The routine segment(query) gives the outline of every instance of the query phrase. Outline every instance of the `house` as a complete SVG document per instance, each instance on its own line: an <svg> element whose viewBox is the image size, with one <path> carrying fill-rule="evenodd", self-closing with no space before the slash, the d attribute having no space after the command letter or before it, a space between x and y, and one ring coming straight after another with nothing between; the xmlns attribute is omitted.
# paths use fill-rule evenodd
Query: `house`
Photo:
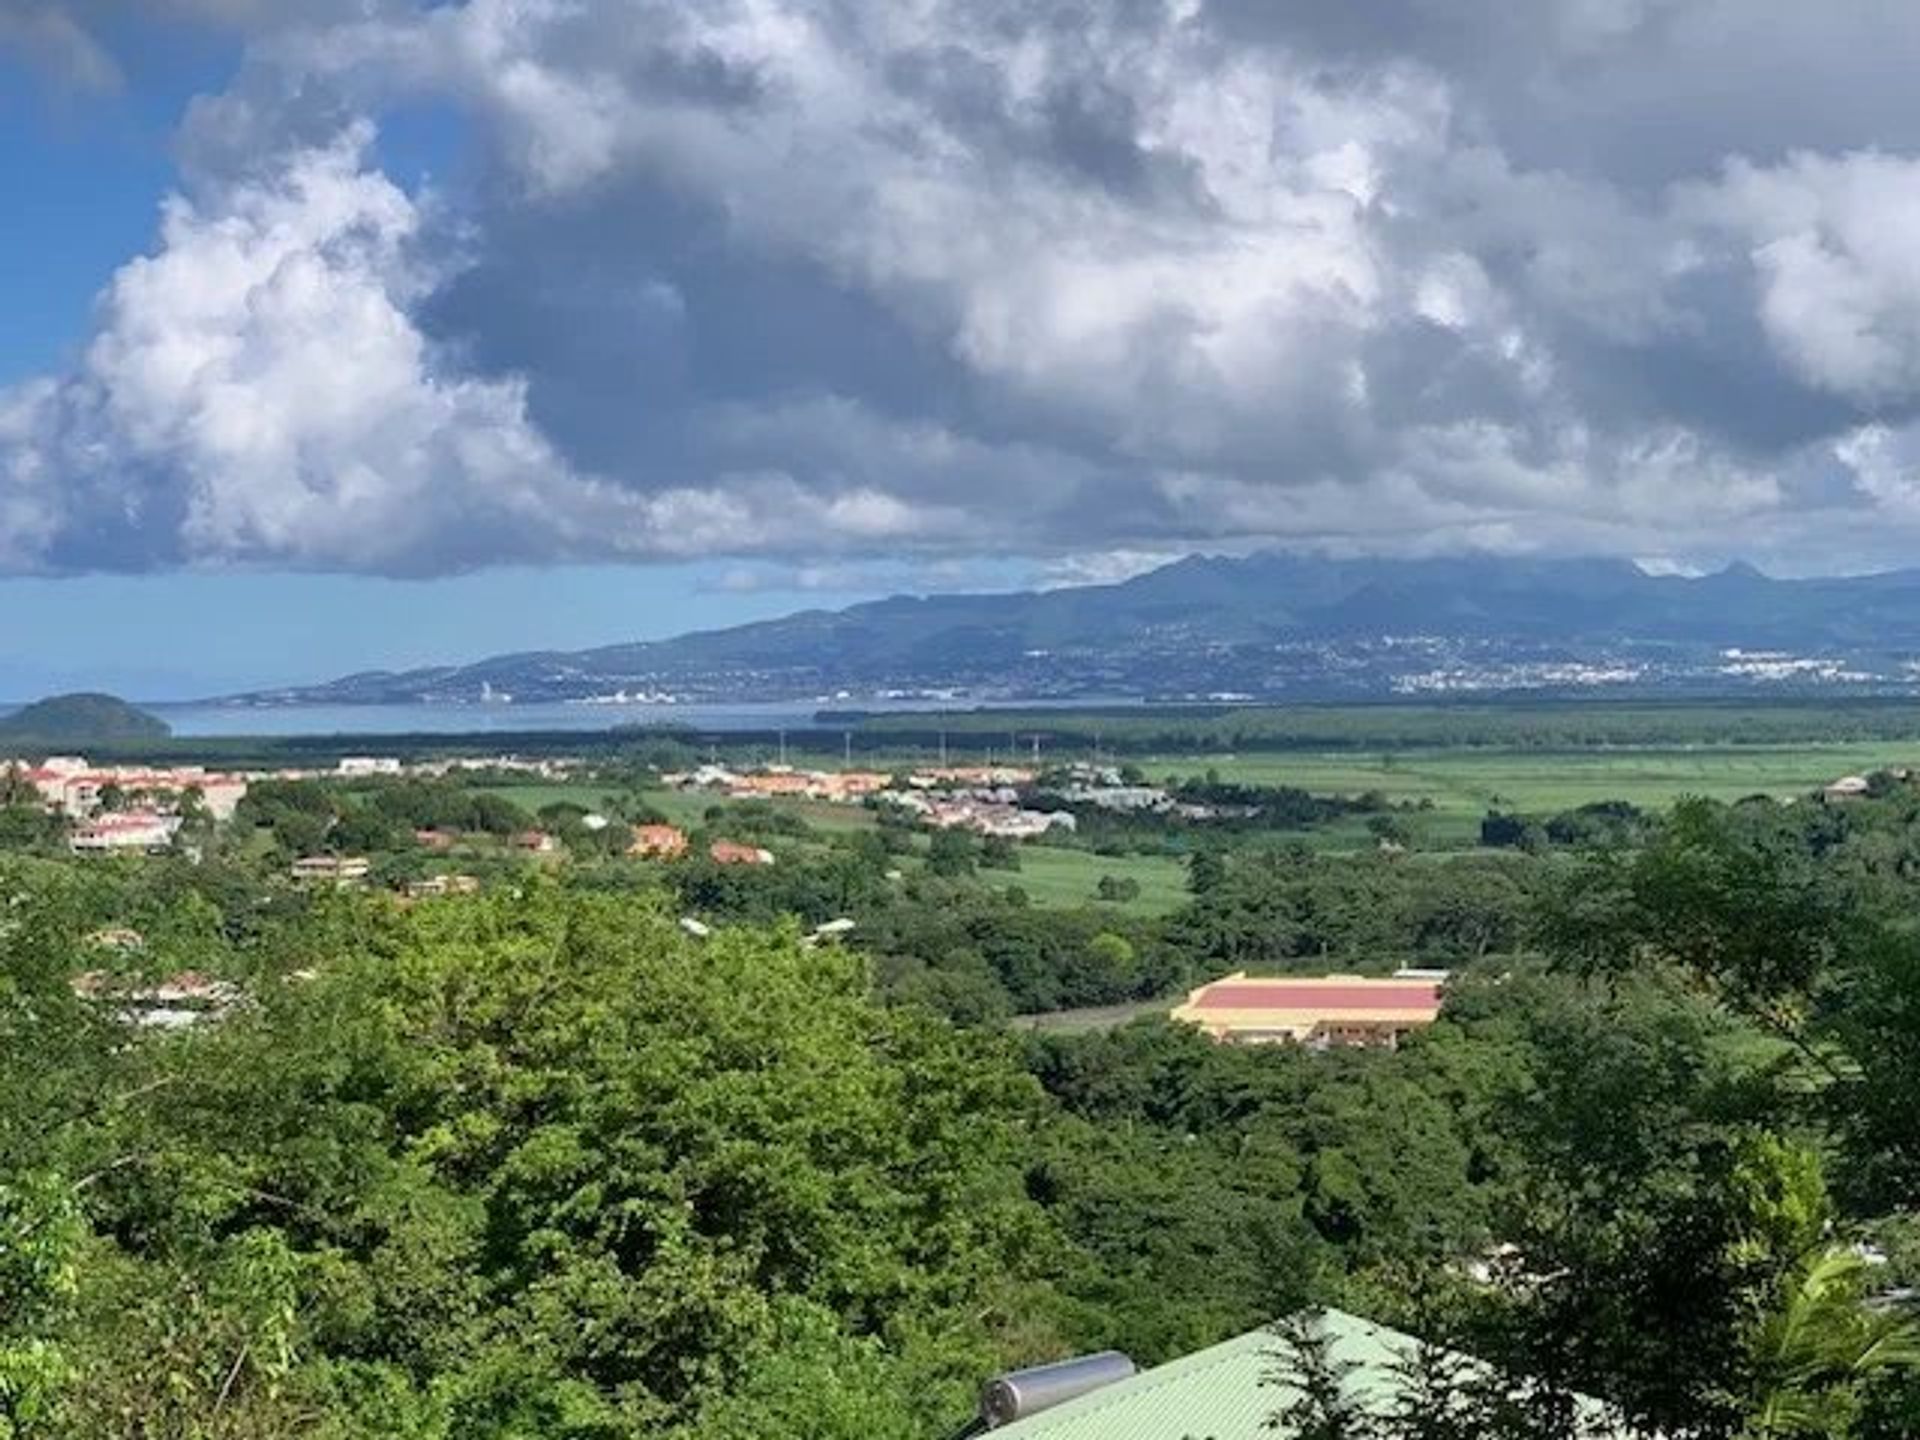
<svg viewBox="0 0 1920 1440"><path fill-rule="evenodd" d="M211 817L221 821L230 820L247 792L247 780L242 776L213 772L197 765L162 768L136 766L96 767L82 757L56 756L29 767L13 761L13 769L34 788L44 806L77 817L91 816L100 806L102 793L109 789L144 802L140 808L176 813L195 793Z"/></svg>
<svg viewBox="0 0 1920 1440"><path fill-rule="evenodd" d="M946 766L917 771L909 777L909 783L919 789L941 785L1026 787L1034 783L1039 773L1032 768L1004 766Z"/></svg>
<svg viewBox="0 0 1920 1440"><path fill-rule="evenodd" d="M233 820L239 804L247 794L248 784L244 777L227 774L208 774L197 783L202 801L213 819L224 822Z"/></svg>
<svg viewBox="0 0 1920 1440"><path fill-rule="evenodd" d="M913 813L934 829L966 829L982 835L1011 839L1034 839L1056 829L1072 833L1077 827L1076 816L1066 811L1044 812L1020 807L1014 791L976 790L928 794L907 792L886 797L894 806Z"/></svg>
<svg viewBox="0 0 1920 1440"><path fill-rule="evenodd" d="M1000 1377L986 1385L976 1426L1000 1440L1185 1440L1198 1435L1214 1440L1298 1440L1299 1432L1283 1418L1300 1393L1292 1382L1298 1356L1275 1327L1257 1330L1141 1373L1114 1352ZM1413 1364L1428 1349L1419 1339L1338 1310L1306 1311L1293 1322L1322 1346L1345 1396L1377 1420L1388 1420L1404 1400ZM1625 1440L1633 1431L1599 1401L1577 1393L1570 1398L1582 1424L1580 1433L1594 1440ZM1491 1379L1492 1370L1471 1357L1443 1351L1452 1361L1446 1368L1466 1379Z"/></svg>
<svg viewBox="0 0 1920 1440"><path fill-rule="evenodd" d="M727 840L717 840L709 846L709 856L714 862L724 865L773 865L776 857L766 849L737 843Z"/></svg>
<svg viewBox="0 0 1920 1440"><path fill-rule="evenodd" d="M436 852L445 852L452 849L459 840L459 836L456 832L430 828L424 828L413 831L413 838L416 844L425 849Z"/></svg>
<svg viewBox="0 0 1920 1440"><path fill-rule="evenodd" d="M1356 1047L1394 1048L1405 1034L1433 1023L1440 1013L1442 982L1428 978L1371 979L1353 976L1251 978L1241 972L1196 988L1170 1018L1195 1025L1215 1040L1244 1044L1291 1042L1311 1048Z"/></svg>
<svg viewBox="0 0 1920 1440"><path fill-rule="evenodd" d="M364 857L322 855L298 858L289 869L294 880L305 883L328 883L344 887L364 882L370 870L370 861Z"/></svg>
<svg viewBox="0 0 1920 1440"><path fill-rule="evenodd" d="M1845 801L1864 797L1869 794L1870 784L1866 777L1858 775L1849 775L1840 778L1824 787L1822 794L1829 801Z"/></svg>
<svg viewBox="0 0 1920 1440"><path fill-rule="evenodd" d="M548 832L536 830L517 833L512 840L513 847L525 853L539 855L552 855L560 849L558 840Z"/></svg>
<svg viewBox="0 0 1920 1440"><path fill-rule="evenodd" d="M818 778L818 793L821 798L843 803L856 802L866 797L886 790L893 781L889 774L867 771L829 772Z"/></svg>
<svg viewBox="0 0 1920 1440"><path fill-rule="evenodd" d="M410 899L419 899L476 893L479 888L479 881L473 876L461 874L432 876L409 882L404 887L404 895Z"/></svg>
<svg viewBox="0 0 1920 1440"><path fill-rule="evenodd" d="M76 854L151 853L167 849L181 825L179 817L159 814L151 811L131 811L100 816L73 829L68 836L69 849Z"/></svg>
<svg viewBox="0 0 1920 1440"><path fill-rule="evenodd" d="M736 778L728 793L733 798L797 798L809 796L813 791L814 783L807 775L790 771L769 771Z"/></svg>
<svg viewBox="0 0 1920 1440"><path fill-rule="evenodd" d="M93 931L86 938L86 943L92 947L126 953L135 953L145 949L146 943L144 936L137 930L125 927L109 927Z"/></svg>
<svg viewBox="0 0 1920 1440"><path fill-rule="evenodd" d="M118 1005L118 1018L128 1024L151 1028L180 1028L223 1018L242 997L239 988L230 982L215 979L197 971L182 971L154 985L140 986L98 970L76 974L69 983L74 994L81 999Z"/></svg>
<svg viewBox="0 0 1920 1440"><path fill-rule="evenodd" d="M674 859L683 856L688 848L688 836L676 826L665 824L641 824L632 826L632 838L626 853L630 856L640 858Z"/></svg>
<svg viewBox="0 0 1920 1440"><path fill-rule="evenodd" d="M399 775L403 769L399 759L390 757L348 756L340 759L335 772L342 778L360 778Z"/></svg>

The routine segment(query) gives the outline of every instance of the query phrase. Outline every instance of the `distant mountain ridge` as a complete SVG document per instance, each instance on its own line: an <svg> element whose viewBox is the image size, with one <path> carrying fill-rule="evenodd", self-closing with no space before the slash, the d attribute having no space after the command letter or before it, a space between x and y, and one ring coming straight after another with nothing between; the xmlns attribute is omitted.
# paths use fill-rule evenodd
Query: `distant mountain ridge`
<svg viewBox="0 0 1920 1440"><path fill-rule="evenodd" d="M402 672L369 672L318 685L235 698L256 704L602 700L662 696L683 700L856 699L896 693L963 697L1330 698L1489 689L1740 688L1752 685L1909 687L1920 655L1920 571L1781 581L1740 563L1708 576L1651 575L1627 560L1472 557L1403 560L1349 559L1270 553L1240 558L1192 556L1119 583L1031 592L903 596L660 640L571 652L530 652Z"/></svg>

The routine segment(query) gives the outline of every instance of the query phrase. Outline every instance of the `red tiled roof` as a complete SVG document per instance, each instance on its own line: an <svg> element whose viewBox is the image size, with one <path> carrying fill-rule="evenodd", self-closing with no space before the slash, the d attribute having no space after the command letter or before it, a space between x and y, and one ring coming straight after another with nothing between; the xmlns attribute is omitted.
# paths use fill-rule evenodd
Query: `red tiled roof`
<svg viewBox="0 0 1920 1440"><path fill-rule="evenodd" d="M720 839L709 847L710 857L716 862L724 864L767 864L768 852L761 848Z"/></svg>
<svg viewBox="0 0 1920 1440"><path fill-rule="evenodd" d="M1282 982L1267 984L1225 982L1206 988L1195 997L1194 1008L1202 1010L1385 1010L1417 1012L1435 1012L1440 1005L1439 986L1431 982L1381 982L1332 985Z"/></svg>

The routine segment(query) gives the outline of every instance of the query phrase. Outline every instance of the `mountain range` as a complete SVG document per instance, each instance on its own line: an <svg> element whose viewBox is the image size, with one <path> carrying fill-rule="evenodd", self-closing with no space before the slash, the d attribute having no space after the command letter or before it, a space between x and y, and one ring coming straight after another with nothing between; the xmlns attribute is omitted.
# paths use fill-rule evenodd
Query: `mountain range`
<svg viewBox="0 0 1920 1440"><path fill-rule="evenodd" d="M1920 569L1854 577L1774 579L1743 563L1705 576L1655 575L1624 559L1339 559L1268 552L1237 558L1193 556L1118 583L1013 593L904 596L668 639L578 651L507 654L474 663L356 674L323 684L231 698L248 704L639 700L720 701L817 699L827 703L910 695L968 699L1144 698L1166 700L1363 698L1467 691L1738 690L1753 687L1906 688L1920 682Z"/></svg>

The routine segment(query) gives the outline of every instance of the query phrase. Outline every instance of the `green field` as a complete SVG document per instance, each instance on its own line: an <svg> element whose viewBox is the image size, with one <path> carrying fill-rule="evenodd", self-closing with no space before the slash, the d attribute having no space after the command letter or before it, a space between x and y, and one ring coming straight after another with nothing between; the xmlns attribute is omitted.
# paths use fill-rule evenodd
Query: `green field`
<svg viewBox="0 0 1920 1440"><path fill-rule="evenodd" d="M1088 904L1108 904L1118 912L1136 914L1163 914L1185 902L1185 869L1179 860L1158 856L1103 856L1084 851L1029 844L1020 848L1021 869L1017 872L982 871L982 879L996 884L1004 873L1005 883L1023 888L1035 904L1064 907ZM1121 903L1095 901L1095 888L1103 875L1137 880L1141 892L1135 900Z"/></svg>
<svg viewBox="0 0 1920 1440"><path fill-rule="evenodd" d="M616 787L594 782L541 782L524 784L496 784L480 787L481 791L498 795L517 804L531 814L552 804L573 804L589 811L599 810L605 804L606 798Z"/></svg>
<svg viewBox="0 0 1920 1440"><path fill-rule="evenodd" d="M1783 798L1807 794L1843 774L1920 763L1920 744L1887 741L1821 745L1571 749L1441 749L1393 751L1368 755L1351 752L1146 757L1141 766L1156 777L1190 776L1213 769L1224 779L1271 785L1292 785L1317 793L1355 794L1376 789L1394 801L1431 801L1436 818L1477 818L1492 808L1546 814L1595 801L1617 799L1660 809L1687 795L1730 801L1761 792Z"/></svg>
<svg viewBox="0 0 1920 1440"><path fill-rule="evenodd" d="M1485 746L1149 754L1135 760L1154 779L1197 776L1212 771L1227 780L1350 796L1377 790L1391 803L1426 807L1404 815L1414 845L1424 849L1466 847L1477 842L1480 819L1492 809L1541 817L1596 801L1623 800L1657 811L1688 795L1730 802L1757 793L1785 799L1810 794L1840 775L1920 763L1920 742L1868 739L1836 743L1537 746ZM1141 896L1118 907L1134 914L1166 914L1184 899L1184 869L1177 859L1154 856L1103 857L1084 851L1026 844L1021 847L1022 869L1004 882L1022 886L1037 905L1070 906L1090 903L1102 874L1136 879ZM824 836L871 828L874 816L863 808L804 801L779 801L780 809L797 814ZM588 783L493 786L531 811L560 800L599 808L609 787ZM1313 829L1281 834L1315 850L1354 851L1376 844L1361 815ZM651 790L643 798L678 824L696 825L718 798L704 793Z"/></svg>

